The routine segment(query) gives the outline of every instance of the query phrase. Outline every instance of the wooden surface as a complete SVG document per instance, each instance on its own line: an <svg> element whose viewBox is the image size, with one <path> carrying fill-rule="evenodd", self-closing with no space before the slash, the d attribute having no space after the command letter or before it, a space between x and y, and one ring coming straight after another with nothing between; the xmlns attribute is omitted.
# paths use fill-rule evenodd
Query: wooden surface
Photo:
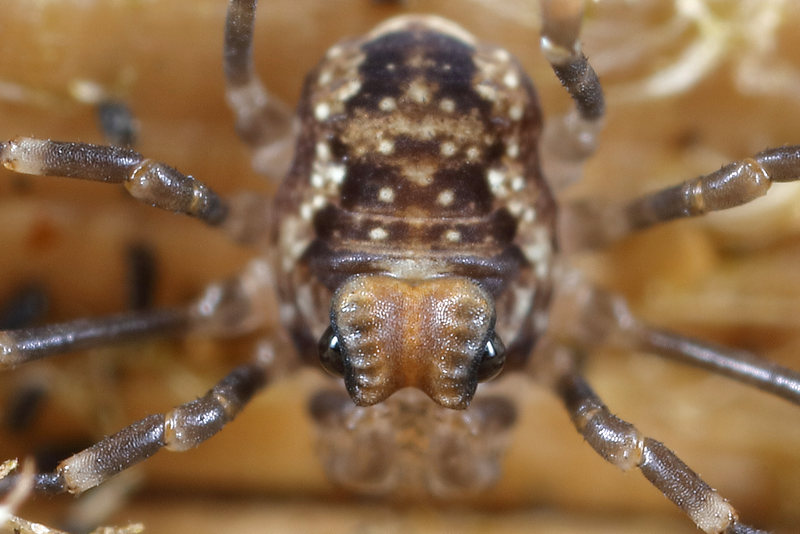
<svg viewBox="0 0 800 534"><path fill-rule="evenodd" d="M514 381L524 407L500 484L485 495L454 507L363 501L342 494L323 480L304 407L316 377L309 371L259 397L237 421L199 449L181 454L162 452L121 482L139 489L104 522L114 524L142 521L150 532L696 532L695 528L637 473L622 473L604 462L576 435L559 404L545 392ZM770 146L800 142L800 49L798 8L787 2L710 2L692 22L671 2L604 2L592 4L584 44L608 89L608 123L597 154L572 194L622 198L710 171ZM223 95L221 44L225 2L218 0L176 0L115 2L10 0L2 6L0 36L0 139L21 135L101 142L92 107L70 97L70 88L91 81L130 105L142 125L138 150L200 178L224 193L243 188L269 190L270 184L250 171L247 151L236 138ZM750 207L700 220L677 223L634 236L605 253L575 259L594 280L627 294L636 313L659 325L754 351L800 369L800 239L800 189L786 184ZM125 308L124 256L129 244L142 241L155 249L159 263L158 305L183 303L209 280L234 272L254 252L234 247L196 222L138 205L113 187L44 178L21 178L2 171L0 181L0 303L24 282L39 281L51 294L50 319L102 314ZM612 410L671 447L735 505L747 521L780 532L800 532L800 409L742 386L645 355L602 351L587 361L587 376ZM159 341L61 358L0 375L0 402L29 381L44 380L51 391L33 428L19 434L0 433L0 458L20 456L48 445L93 440L148 413L161 411L198 395L247 353L247 342ZM457 21L481 37L508 47L529 69L538 85L547 117L566 109L569 102L538 52L534 2L521 1L411 0L398 7L357 0L262 0L255 55L266 84L288 102L295 102L304 74L337 38L365 31L388 15L408 11L438 12ZM76 503L67 499L32 499L21 512L26 518L57 523Z"/></svg>

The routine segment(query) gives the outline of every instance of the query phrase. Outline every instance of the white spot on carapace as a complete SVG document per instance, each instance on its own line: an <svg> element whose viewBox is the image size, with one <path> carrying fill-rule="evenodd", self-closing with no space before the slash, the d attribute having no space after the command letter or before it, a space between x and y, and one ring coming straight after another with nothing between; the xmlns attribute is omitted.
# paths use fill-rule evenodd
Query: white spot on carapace
<svg viewBox="0 0 800 534"><path fill-rule="evenodd" d="M512 141L507 144L506 149L506 155L511 158L517 158L519 155L519 145L516 141Z"/></svg>
<svg viewBox="0 0 800 534"><path fill-rule="evenodd" d="M313 218L314 210L311 205L307 203L301 204L299 212L302 219L306 221L309 221Z"/></svg>
<svg viewBox="0 0 800 534"><path fill-rule="evenodd" d="M384 139L379 142L378 149L379 152L386 155L391 154L394 150L394 144L392 140Z"/></svg>
<svg viewBox="0 0 800 534"><path fill-rule="evenodd" d="M321 72L316 83L320 86L325 86L329 84L332 78L332 70L326 69Z"/></svg>
<svg viewBox="0 0 800 534"><path fill-rule="evenodd" d="M387 63L385 67L388 71L392 72L396 69L396 65L393 63Z"/></svg>
<svg viewBox="0 0 800 534"><path fill-rule="evenodd" d="M326 54L328 58L335 58L341 55L343 50L342 51L342 47L338 45L335 45L328 49L327 54Z"/></svg>
<svg viewBox="0 0 800 534"><path fill-rule="evenodd" d="M430 101L431 97L431 88L423 79L415 79L410 83L406 92L408 98L420 104L423 104Z"/></svg>
<svg viewBox="0 0 800 534"><path fill-rule="evenodd" d="M382 187L378 193L378 200L385 203L393 203L395 196L395 191L390 187Z"/></svg>
<svg viewBox="0 0 800 534"><path fill-rule="evenodd" d="M315 173L317 172L311 174L310 182L313 188L318 189L324 187L325 181L323 176L319 173Z"/></svg>
<svg viewBox="0 0 800 534"><path fill-rule="evenodd" d="M525 185L525 179L521 176L517 175L512 178L511 183L511 190L518 192L523 190Z"/></svg>
<svg viewBox="0 0 800 534"><path fill-rule="evenodd" d="M472 146L466 150L467 159L471 161L477 160L480 156L480 151L478 147Z"/></svg>
<svg viewBox="0 0 800 534"><path fill-rule="evenodd" d="M454 192L450 189L446 189L441 191L437 197L437 203L442 206L446 207L451 205L455 198Z"/></svg>
<svg viewBox="0 0 800 534"><path fill-rule="evenodd" d="M325 102L321 102L315 106L314 112L315 118L319 121L324 121L329 117L330 113L330 108L329 104Z"/></svg>
<svg viewBox="0 0 800 534"><path fill-rule="evenodd" d="M535 221L536 217L536 210L532 207L528 206L522 213L521 220L525 223L531 223Z"/></svg>
<svg viewBox="0 0 800 534"><path fill-rule="evenodd" d="M322 208L326 205L326 200L324 196L322 195L314 195L311 202L312 207L316 212L316 210L320 210Z"/></svg>
<svg viewBox="0 0 800 534"><path fill-rule="evenodd" d="M331 156L330 146L325 142L318 142L315 147L315 153L318 160L322 161L326 161L330 160Z"/></svg>
<svg viewBox="0 0 800 534"><path fill-rule="evenodd" d="M376 227L371 229L369 233L369 238L374 241L379 241L384 240L389 236L388 232L384 228L380 227Z"/></svg>
<svg viewBox="0 0 800 534"><path fill-rule="evenodd" d="M447 241L455 243L460 241L461 239L461 233L458 231L453 229L449 229L451 230L447 230L444 234L444 237Z"/></svg>
<svg viewBox="0 0 800 534"><path fill-rule="evenodd" d="M443 111L447 113L453 113L455 110L455 103L451 98L445 98L440 101L439 108Z"/></svg>
<svg viewBox="0 0 800 534"><path fill-rule="evenodd" d="M344 165L329 165L327 168L327 176L329 180L338 185L342 184L346 175L346 169Z"/></svg>
<svg viewBox="0 0 800 534"><path fill-rule="evenodd" d="M345 102L357 94L360 90L362 85L360 80L354 78L344 85L337 93L338 98L341 102Z"/></svg>
<svg viewBox="0 0 800 534"><path fill-rule="evenodd" d="M448 157L453 156L456 152L456 147L454 143L449 141L443 142L440 146L440 152L443 156Z"/></svg>
<svg viewBox="0 0 800 534"><path fill-rule="evenodd" d="M526 208L526 204L517 200L511 200L507 205L507 209L514 217L519 218Z"/></svg>
<svg viewBox="0 0 800 534"><path fill-rule="evenodd" d="M550 263L552 255L552 248L549 237L549 233L544 226L533 229L534 234L532 242L522 247L523 252L527 259L534 267L534 271L538 277L542 278L546 277L549 272Z"/></svg>
<svg viewBox="0 0 800 534"><path fill-rule="evenodd" d="M435 169L425 165L407 165L402 171L404 176L410 181L421 186L429 186L433 181L433 174Z"/></svg>
<svg viewBox="0 0 800 534"><path fill-rule="evenodd" d="M507 87L512 89L516 88L519 84L519 76L517 72L510 69L503 77L503 82Z"/></svg>
<svg viewBox="0 0 800 534"><path fill-rule="evenodd" d="M505 179L505 175L503 172L493 168L488 171L487 176L488 181L491 187L494 188L501 186Z"/></svg>
<svg viewBox="0 0 800 534"><path fill-rule="evenodd" d="M397 109L397 104L395 99L391 97L384 97L379 103L379 109L385 112L389 112L393 111Z"/></svg>
<svg viewBox="0 0 800 534"><path fill-rule="evenodd" d="M495 102L497 99L497 90L492 86L488 84L484 83L480 83L475 86L475 91L485 100L491 102Z"/></svg>
<svg viewBox="0 0 800 534"><path fill-rule="evenodd" d="M523 115L523 107L519 104L514 104L509 110L509 116L512 120L517 121L521 119Z"/></svg>
<svg viewBox="0 0 800 534"><path fill-rule="evenodd" d="M506 197L508 195L508 191L506 183L507 179L507 175L504 171L493 168L487 172L487 181L492 192L496 196L502 198Z"/></svg>

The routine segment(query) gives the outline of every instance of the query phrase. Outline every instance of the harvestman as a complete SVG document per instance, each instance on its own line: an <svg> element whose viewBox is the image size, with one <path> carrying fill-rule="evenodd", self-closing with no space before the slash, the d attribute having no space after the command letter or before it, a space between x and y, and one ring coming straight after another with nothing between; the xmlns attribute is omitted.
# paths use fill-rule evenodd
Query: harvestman
<svg viewBox="0 0 800 534"><path fill-rule="evenodd" d="M228 100L236 115L239 134L253 149L255 167L266 174L286 176L272 205L250 195L222 199L203 183L127 148L20 138L0 143L0 160L10 171L121 183L134 198L160 208L192 215L245 244L269 242L268 250L234 279L210 285L198 299L183 308L141 312L0 332L0 367L9 368L58 353L148 336L202 331L210 335L251 331L262 323L270 291L277 286L281 318L301 357L261 349L251 363L236 368L202 397L162 414L151 415L63 461L54 472L35 475L35 490L45 493L81 493L164 448L181 451L197 446L231 421L257 391L302 364L320 365L343 380L346 390L321 391L311 402L312 416L331 439L325 463L332 478L366 490L418 486L442 495L484 487L496 479L501 437L514 421L514 406L502 397L474 397L478 384L506 370L526 373L560 397L580 433L602 457L625 470L635 467L706 532L759 532L739 522L735 509L667 448L611 413L579 374L579 355L610 341L696 365L752 385L800 405L800 374L745 353L696 341L646 325L631 316L622 298L589 286L559 258L563 241L574 247L596 247L655 224L741 205L765 194L771 183L795 180L800 171L800 145L770 149L711 173L617 206L592 207L584 202L557 207L552 193L569 181L567 176L551 176L549 186L539 171L539 148L557 154L563 169L576 168L593 150L605 108L600 83L578 45L582 1L543 1L542 51L575 102L575 109L541 134L541 116L531 81L507 51L481 43L452 23L436 17L401 17L385 22L364 37L336 44L308 77L296 117L268 94L253 71L251 44L256 0L231 0L226 25L224 61ZM7 490L16 480L10 476L1 482Z"/></svg>

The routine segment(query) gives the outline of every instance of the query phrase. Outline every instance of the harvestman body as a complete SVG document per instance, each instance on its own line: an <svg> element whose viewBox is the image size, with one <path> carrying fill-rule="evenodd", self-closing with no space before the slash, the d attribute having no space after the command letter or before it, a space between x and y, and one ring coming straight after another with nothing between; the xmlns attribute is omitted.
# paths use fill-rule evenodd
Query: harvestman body
<svg viewBox="0 0 800 534"><path fill-rule="evenodd" d="M54 472L35 476L37 491L81 493L163 448L189 450L214 434L236 415L257 391L300 364L322 365L346 386L321 392L311 401L311 412L325 439L323 454L331 478L358 489L388 492L414 488L445 496L484 488L496 479L506 433L514 421L514 404L502 397L475 396L478 383L510 371L524 372L559 395L584 438L607 460L624 469L636 467L705 532L758 532L740 522L732 506L664 446L611 414L582 378L577 363L579 354L613 338L627 344L710 369L800 403L800 374L741 352L712 346L644 325L631 316L621 298L590 287L560 259L565 241L571 248L598 246L655 223L740 205L764 194L772 182L795 180L800 172L800 146L771 149L710 174L616 207L557 206L554 193L540 172L539 149L557 151L564 168L573 168L592 152L604 107L601 86L577 43L583 6L577 1L543 2L542 50L575 102L575 109L543 136L540 109L530 80L506 50L481 43L453 23L434 17L401 17L385 22L364 37L335 45L307 79L295 118L266 92L253 72L251 52L255 0L231 0L226 24L225 67L229 98L241 137L253 148L257 169L286 176L271 206L250 195L223 200L201 182L125 148L20 138L0 144L0 161L11 171L122 183L132 196L155 206L195 216L243 243L269 242L267 256L256 260L237 278L209 286L199 299L183 309L142 312L0 333L0 367L11 367L53 354L134 337L199 330L212 333L248 332L261 324L269 290L277 286L281 319L299 352L299 359L280 351L259 351L253 362L235 369L202 398L145 418L62 462ZM564 184L569 177L555 177L549 183Z"/></svg>

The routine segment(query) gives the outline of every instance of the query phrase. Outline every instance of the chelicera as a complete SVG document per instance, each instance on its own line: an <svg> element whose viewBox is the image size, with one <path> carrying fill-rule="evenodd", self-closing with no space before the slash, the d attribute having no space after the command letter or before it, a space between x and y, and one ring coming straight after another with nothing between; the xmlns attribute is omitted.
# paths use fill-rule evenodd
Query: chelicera
<svg viewBox="0 0 800 534"><path fill-rule="evenodd" d="M521 372L552 388L565 404L582 436L606 459L623 468L637 468L706 532L754 532L739 521L734 509L669 450L610 413L581 377L577 355L613 337L748 382L797 403L800 399L799 374L746 354L690 340L646 325L631 316L622 299L590 286L558 258L562 246L598 246L657 223L743 204L765 193L771 182L795 179L800 147L773 148L710 174L618 206L556 205L554 192L539 170L542 119L531 82L507 51L480 43L456 25L435 17L402 17L384 23L363 38L335 45L309 76L296 118L267 93L253 72L250 52L255 2L230 2L225 59L228 96L244 140L253 147L257 166L269 174L287 174L273 204L261 205L255 197L220 198L207 185L129 149L19 138L0 144L0 160L14 171L122 183L134 197L155 206L192 215L246 243L268 241L268 250L237 278L210 286L200 298L183 309L142 312L2 333L2 365L10 367L67 350L104 344L118 339L201 329L211 332L251 331L262 319L262 302L275 280L281 303L281 318L300 355L294 359L283 344L259 353L252 363L235 369L205 396L162 415L152 415L62 462L56 471L35 476L37 491L80 493L163 448L184 450L200 444L233 418L259 389L301 364L320 365L343 379L344 387L323 391L312 400L312 416L331 438L325 459L332 478L359 489L388 491L409 485L444 495L485 487L494 480L501 442L482 449L463 445L467 439L488 443L513 423L514 406L504 398L475 396L479 383L501 373ZM580 2L544 2L542 49L575 101L575 111L562 120L559 140L564 162L578 162L590 155L603 113L602 88L578 45ZM405 458L417 437L401 442L410 430L428 445L423 463ZM438 462L457 452L461 462Z"/></svg>

